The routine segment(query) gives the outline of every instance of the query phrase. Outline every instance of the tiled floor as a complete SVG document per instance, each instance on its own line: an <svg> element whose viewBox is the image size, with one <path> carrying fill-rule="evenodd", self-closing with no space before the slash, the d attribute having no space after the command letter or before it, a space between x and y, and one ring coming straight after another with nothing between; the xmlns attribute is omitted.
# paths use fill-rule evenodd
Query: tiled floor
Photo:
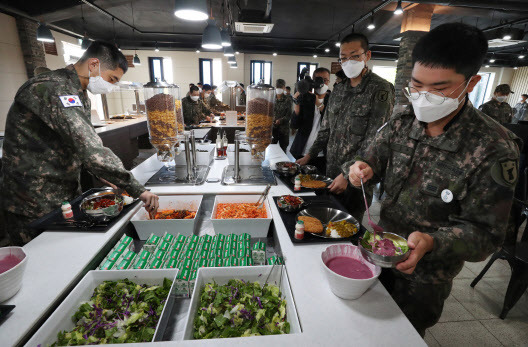
<svg viewBox="0 0 528 347"><path fill-rule="evenodd" d="M425 342L430 346L462 346L466 347L475 346L481 347L494 346L528 346L528 293L526 293L509 313L505 321L499 318L504 298L510 277L511 271L507 262L503 260L497 260L478 284L474 288L470 288L470 283L480 272L487 262L487 261L476 263L466 263L463 269L455 279L451 294L445 302L443 313L438 324L426 331ZM375 201L371 209L371 214L375 223L379 220L379 202ZM366 216L363 220L363 225L368 226Z"/></svg>

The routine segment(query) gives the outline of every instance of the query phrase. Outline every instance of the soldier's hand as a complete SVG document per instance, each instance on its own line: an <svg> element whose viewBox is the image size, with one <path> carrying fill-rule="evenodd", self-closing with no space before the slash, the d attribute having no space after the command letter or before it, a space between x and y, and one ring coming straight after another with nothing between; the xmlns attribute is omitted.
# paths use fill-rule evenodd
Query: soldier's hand
<svg viewBox="0 0 528 347"><path fill-rule="evenodd" d="M144 191L139 197L140 200L144 202L145 206L144 206L146 211L151 215L155 215L159 207L159 197L149 191Z"/></svg>
<svg viewBox="0 0 528 347"><path fill-rule="evenodd" d="M331 192L337 194L341 194L346 190L348 183L346 179L343 174L339 174L328 187L330 191Z"/></svg>
<svg viewBox="0 0 528 347"><path fill-rule="evenodd" d="M296 159L296 163L300 165L304 165L308 164L309 160L310 162L311 156L308 154L303 157L297 160Z"/></svg>
<svg viewBox="0 0 528 347"><path fill-rule="evenodd" d="M275 123L275 125L279 125L280 124L280 120L276 120Z"/></svg>
<svg viewBox="0 0 528 347"><path fill-rule="evenodd" d="M366 163L361 161L357 161L350 167L349 172L349 180L351 184L357 187L361 186L361 178L363 178L363 182L365 183L373 177L373 171L371 167Z"/></svg>
<svg viewBox="0 0 528 347"><path fill-rule="evenodd" d="M426 253L432 251L434 242L432 236L416 231L409 235L408 240L408 245L410 249L410 256L404 261L397 264L396 269L406 274L412 274L415 269L417 264Z"/></svg>

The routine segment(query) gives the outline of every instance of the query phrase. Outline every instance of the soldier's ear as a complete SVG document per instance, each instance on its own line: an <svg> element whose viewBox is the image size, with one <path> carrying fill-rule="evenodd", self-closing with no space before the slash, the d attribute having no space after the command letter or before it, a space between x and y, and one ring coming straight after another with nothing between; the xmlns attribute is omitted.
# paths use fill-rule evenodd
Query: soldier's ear
<svg viewBox="0 0 528 347"><path fill-rule="evenodd" d="M470 78L470 82L468 83L467 92L468 94L472 92L477 83L481 80L481 76L479 75L475 75Z"/></svg>

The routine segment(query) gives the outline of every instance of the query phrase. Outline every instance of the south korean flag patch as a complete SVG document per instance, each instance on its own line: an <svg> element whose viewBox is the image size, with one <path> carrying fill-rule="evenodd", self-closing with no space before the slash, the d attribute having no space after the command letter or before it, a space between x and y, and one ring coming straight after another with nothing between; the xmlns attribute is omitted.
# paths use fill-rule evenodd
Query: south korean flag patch
<svg viewBox="0 0 528 347"><path fill-rule="evenodd" d="M59 96L59 98L61 101L64 107L82 107L83 105L78 95L68 95L66 96Z"/></svg>

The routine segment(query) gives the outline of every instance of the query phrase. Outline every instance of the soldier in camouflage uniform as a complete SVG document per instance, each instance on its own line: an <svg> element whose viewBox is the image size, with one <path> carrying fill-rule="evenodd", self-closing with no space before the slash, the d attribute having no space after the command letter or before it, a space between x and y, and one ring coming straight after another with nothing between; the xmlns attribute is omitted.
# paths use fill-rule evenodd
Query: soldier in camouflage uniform
<svg viewBox="0 0 528 347"><path fill-rule="evenodd" d="M110 91L127 69L126 58L112 45L94 41L76 65L70 65L65 68L38 75L24 83L17 93L7 116L5 138L3 150L0 198L2 202L0 228L5 228L13 245L23 245L38 235L39 233L26 227L28 223L61 206L62 201L69 201L81 194L80 179L81 165L95 175L125 189L133 197L142 199L149 208L157 208L157 196L149 192L125 169L117 156L109 149L103 146L91 123L90 101L86 93L87 88L94 93L105 93Z"/></svg>
<svg viewBox="0 0 528 347"><path fill-rule="evenodd" d="M277 142L285 153L289 143L289 127L293 104L291 99L284 95L285 81L282 79L278 79L276 82L276 88L277 92L274 107L274 109L273 141L272 141L275 145Z"/></svg>
<svg viewBox="0 0 528 347"><path fill-rule="evenodd" d="M373 139L377 131L389 118L392 112L395 97L393 85L368 69L366 64L372 55L368 47L368 41L364 35L355 33L347 36L341 41L340 52L342 65L352 64L360 66L360 70L355 72L349 70L350 77L342 83L336 85L330 97L324 118L316 140L310 149L309 154L297 161L301 165L307 164L310 159L317 157L318 153L326 149L327 176L335 179L329 187L331 192L336 193L352 215L361 221L365 209L362 194L347 184L348 169L357 153L368 146ZM372 193L370 189L368 193L371 201Z"/></svg>
<svg viewBox="0 0 528 347"><path fill-rule="evenodd" d="M204 85L204 101L206 102L206 106L210 108L213 113L218 114L225 111L229 110L229 106L225 104L216 98L215 91L218 88L215 86Z"/></svg>
<svg viewBox="0 0 528 347"><path fill-rule="evenodd" d="M483 104L479 108L479 110L491 117L501 124L507 124L512 122L513 116L513 109L506 101L510 93L513 93L510 88L509 84L501 84L496 87L493 98L489 101Z"/></svg>
<svg viewBox="0 0 528 347"><path fill-rule="evenodd" d="M421 38L413 51L412 88L407 93L413 107L392 117L378 132L366 150L350 168L349 179L352 185L360 188L360 177L372 184L384 178L385 195L381 208L380 223L384 230L406 237L411 251L409 258L394 269L385 269L380 279L400 307L420 334L424 336L426 328L436 324L441 315L444 301L450 293L453 279L461 270L465 261L475 262L484 260L500 246L504 238L517 177L520 140L512 133L472 106L467 96L481 78L477 74L487 51L487 40L483 33L476 28L460 23L451 23L437 27ZM444 56L458 51L458 56L451 62ZM441 91L446 97L433 97Z"/></svg>
<svg viewBox="0 0 528 347"><path fill-rule="evenodd" d="M200 98L199 89L198 87L194 86L190 90L190 95L182 99L182 108L184 120L186 125L197 125L200 121L205 120L211 120L214 116L211 111Z"/></svg>

